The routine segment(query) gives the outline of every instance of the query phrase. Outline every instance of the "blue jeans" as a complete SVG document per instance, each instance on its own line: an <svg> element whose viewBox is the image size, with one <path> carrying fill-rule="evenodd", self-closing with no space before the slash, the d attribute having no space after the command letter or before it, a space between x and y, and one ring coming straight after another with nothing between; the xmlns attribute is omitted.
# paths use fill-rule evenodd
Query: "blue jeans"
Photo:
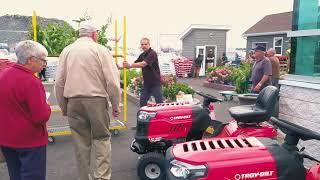
<svg viewBox="0 0 320 180"><path fill-rule="evenodd" d="M46 178L46 146L40 146L42 147L30 148L17 148L1 147L1 149L6 160L10 178L10 180L45 180Z"/></svg>
<svg viewBox="0 0 320 180"><path fill-rule="evenodd" d="M141 91L140 100L140 107L146 106L148 101L151 96L153 96L155 99L156 103L163 103L162 89L161 86L154 86L150 87L144 86Z"/></svg>

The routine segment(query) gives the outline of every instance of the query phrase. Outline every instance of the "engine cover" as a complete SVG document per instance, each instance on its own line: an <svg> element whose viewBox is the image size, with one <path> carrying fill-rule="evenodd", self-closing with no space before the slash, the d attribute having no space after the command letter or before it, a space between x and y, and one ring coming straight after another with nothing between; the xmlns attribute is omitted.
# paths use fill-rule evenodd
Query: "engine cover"
<svg viewBox="0 0 320 180"><path fill-rule="evenodd" d="M195 165L204 165L208 168L207 177L201 179L201 180L214 179L220 180L231 179L240 180L244 179L277 180L281 179L285 180L290 179L297 179L297 180L305 178L306 172L300 160L295 158L295 155L287 151L273 140L265 138L258 139L254 137L244 138L234 138L218 138L187 142L175 145L167 151L167 157L168 163L174 159L183 162Z"/></svg>
<svg viewBox="0 0 320 180"><path fill-rule="evenodd" d="M207 110L203 109L200 105L194 105L186 103L163 103L159 104L142 107L138 113L136 139L148 138L149 142L155 142L163 140L171 140L181 138L186 138L192 133L199 134L199 132L203 133L210 123L211 119ZM156 113L155 117L148 119L147 121L139 119L139 112Z"/></svg>

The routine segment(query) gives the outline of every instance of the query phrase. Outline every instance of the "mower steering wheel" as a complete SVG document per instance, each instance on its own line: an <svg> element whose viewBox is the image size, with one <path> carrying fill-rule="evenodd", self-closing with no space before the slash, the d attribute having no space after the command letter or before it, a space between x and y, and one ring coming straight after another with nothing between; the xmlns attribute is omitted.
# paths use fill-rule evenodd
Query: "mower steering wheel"
<svg viewBox="0 0 320 180"><path fill-rule="evenodd" d="M284 120L278 119L274 117L271 117L270 121L277 125L285 134L288 134L298 136L300 139L305 140L312 140L310 139L320 140L320 134L311 130L298 125Z"/></svg>
<svg viewBox="0 0 320 180"><path fill-rule="evenodd" d="M212 102L223 102L223 100L209 94L205 94L202 92L196 91L197 94L203 97L208 99Z"/></svg>

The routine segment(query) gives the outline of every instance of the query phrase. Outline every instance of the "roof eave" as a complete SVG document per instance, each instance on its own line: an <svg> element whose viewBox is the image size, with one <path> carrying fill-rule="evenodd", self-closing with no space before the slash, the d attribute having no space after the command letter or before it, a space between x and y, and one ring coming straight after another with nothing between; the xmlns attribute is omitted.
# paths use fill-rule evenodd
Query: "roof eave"
<svg viewBox="0 0 320 180"><path fill-rule="evenodd" d="M219 25L212 27L213 26L207 27L199 25L190 25L179 37L180 40L182 40L188 35L192 32L193 29L207 29L218 30L222 30L229 31L231 28L231 26L225 25Z"/></svg>
<svg viewBox="0 0 320 180"><path fill-rule="evenodd" d="M286 30L288 31L280 31L268 32L254 33L247 33L242 35L243 37L247 37L260 36L272 35L281 34L287 34L287 33L292 31L290 30Z"/></svg>

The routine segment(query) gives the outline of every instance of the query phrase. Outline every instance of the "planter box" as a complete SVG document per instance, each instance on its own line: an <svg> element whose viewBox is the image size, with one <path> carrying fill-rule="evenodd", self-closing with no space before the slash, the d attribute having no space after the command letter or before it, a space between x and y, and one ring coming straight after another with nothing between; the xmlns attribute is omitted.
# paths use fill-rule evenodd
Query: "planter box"
<svg viewBox="0 0 320 180"><path fill-rule="evenodd" d="M139 106L140 104L140 99L138 95L131 93L133 92L127 91L127 100L128 100L133 103ZM199 99L195 98L194 99L193 98L194 104L198 104L201 103ZM149 99L148 104L155 104L155 102L154 101L150 101ZM177 102L175 101L170 101L166 102L166 101L164 102L168 103Z"/></svg>
<svg viewBox="0 0 320 180"><path fill-rule="evenodd" d="M221 84L209 82L208 81L204 81L203 84L204 87L212 88L217 90L226 91L234 91L235 89L235 87L234 86Z"/></svg>
<svg viewBox="0 0 320 180"><path fill-rule="evenodd" d="M132 93L133 92L127 91L127 100L128 100L133 103L139 106L140 106L140 103L139 96Z"/></svg>

